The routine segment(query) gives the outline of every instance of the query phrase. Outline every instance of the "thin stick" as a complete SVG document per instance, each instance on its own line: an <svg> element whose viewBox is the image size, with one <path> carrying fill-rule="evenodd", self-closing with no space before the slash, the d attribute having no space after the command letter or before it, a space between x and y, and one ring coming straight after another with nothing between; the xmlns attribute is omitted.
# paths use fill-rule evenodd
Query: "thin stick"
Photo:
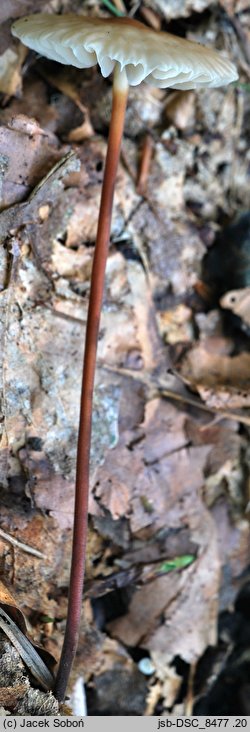
<svg viewBox="0 0 250 732"><path fill-rule="evenodd" d="M5 541L20 549L22 551L30 554L36 557L41 559L45 559L47 558L45 554L44 554L38 550L22 542L13 537L1 529L0 530L0 537Z"/></svg>
<svg viewBox="0 0 250 732"><path fill-rule="evenodd" d="M95 370L100 318L102 305L106 263L108 252L115 181L119 159L128 92L128 84L125 70L121 73L118 65L114 73L112 114L111 119L107 153L102 192L95 250L92 272L85 345L78 443L73 539L71 572L68 601L68 613L63 647L54 689L54 694L59 701L63 701L71 668L77 647L79 634L84 576L86 549L89 484L89 473L93 396Z"/></svg>
<svg viewBox="0 0 250 732"><path fill-rule="evenodd" d="M169 388L168 380L161 377L155 377L148 372L140 373L129 369L114 367L106 364L101 366L107 370L143 383L149 388L149 398L153 398L158 395L185 403L199 409L213 414L220 419L230 419L249 426L250 424L250 417L241 413L210 406L197 398L189 396L189 394Z"/></svg>

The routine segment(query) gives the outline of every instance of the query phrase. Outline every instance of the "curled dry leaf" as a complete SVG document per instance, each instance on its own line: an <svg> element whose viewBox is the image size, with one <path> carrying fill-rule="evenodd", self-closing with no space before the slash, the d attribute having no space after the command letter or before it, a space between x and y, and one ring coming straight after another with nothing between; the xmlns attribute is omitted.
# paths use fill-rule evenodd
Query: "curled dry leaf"
<svg viewBox="0 0 250 732"><path fill-rule="evenodd" d="M25 633L27 629L26 628L26 623L24 615L18 606L14 598L7 588L4 583L0 581L0 603L1 607L5 608L5 610L11 614L11 616L19 626L21 630Z"/></svg>

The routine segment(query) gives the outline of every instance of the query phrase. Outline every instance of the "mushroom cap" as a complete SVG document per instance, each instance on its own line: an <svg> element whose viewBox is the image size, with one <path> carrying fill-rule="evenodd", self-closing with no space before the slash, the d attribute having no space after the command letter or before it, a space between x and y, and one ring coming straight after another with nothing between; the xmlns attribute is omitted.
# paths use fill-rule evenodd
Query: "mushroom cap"
<svg viewBox="0 0 250 732"><path fill-rule="evenodd" d="M180 38L168 33L151 30L141 23L127 18L102 19L73 15L34 14L23 18L15 22L12 27L12 33L30 48L51 59L80 68L86 68L99 64L103 76L107 78L118 62L121 70L125 69L129 85L136 85L143 81L160 88L169 87L177 89L191 89L205 86L214 87L224 85L236 80L238 76L235 66L218 52L197 43Z"/></svg>

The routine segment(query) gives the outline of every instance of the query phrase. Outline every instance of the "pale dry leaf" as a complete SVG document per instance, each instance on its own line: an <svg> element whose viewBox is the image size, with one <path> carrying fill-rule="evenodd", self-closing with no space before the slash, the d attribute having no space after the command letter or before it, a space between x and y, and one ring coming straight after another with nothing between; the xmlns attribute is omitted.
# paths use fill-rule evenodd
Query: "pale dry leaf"
<svg viewBox="0 0 250 732"><path fill-rule="evenodd" d="M0 54L0 92L9 96L16 95L21 89L22 81L21 68L27 54L27 49L21 44L14 48L7 48L1 56Z"/></svg>
<svg viewBox="0 0 250 732"><path fill-rule="evenodd" d="M245 351L235 356L222 356L207 350L201 343L193 347L186 355L183 360L181 366L181 374L184 379L190 383L210 388L222 386L226 388L233 387L240 390L247 389L249 384L250 362L250 354Z"/></svg>
<svg viewBox="0 0 250 732"><path fill-rule="evenodd" d="M250 397L249 384L244 389L231 387L209 387L198 384L195 385L201 398L211 409L218 410L236 410L250 407Z"/></svg>
<svg viewBox="0 0 250 732"><path fill-rule="evenodd" d="M180 342L190 342L193 338L193 324L192 326L193 315L190 308L183 304L179 304L175 308L158 312L156 317L160 333L168 344L174 344Z"/></svg>
<svg viewBox="0 0 250 732"><path fill-rule="evenodd" d="M202 12L212 4L212 0L168 0L168 2L165 0L145 0L145 5L150 7L157 11L161 15L168 21L174 18L186 17L192 14L192 12Z"/></svg>
<svg viewBox="0 0 250 732"><path fill-rule="evenodd" d="M188 439L186 435L185 428L186 417L185 413L179 411L172 405L167 403L162 400L156 398L147 402L145 409L145 417L142 425L142 429L145 434L143 445L143 459L145 464L149 465L157 462L167 455L178 450L188 444Z"/></svg>

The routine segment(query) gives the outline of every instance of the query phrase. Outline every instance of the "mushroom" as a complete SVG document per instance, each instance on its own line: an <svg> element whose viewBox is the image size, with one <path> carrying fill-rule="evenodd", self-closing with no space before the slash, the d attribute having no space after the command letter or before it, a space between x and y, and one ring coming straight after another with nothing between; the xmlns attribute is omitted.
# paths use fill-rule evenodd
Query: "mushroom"
<svg viewBox="0 0 250 732"><path fill-rule="evenodd" d="M77 459L75 505L72 558L67 620L64 642L55 685L55 694L60 701L64 698L69 674L76 650L78 641L84 574L86 543L89 482L89 458L90 450L93 394L97 347L104 284L105 270L109 244L114 188L122 138L129 85L137 85L144 81L156 87L185 90L203 87L215 87L235 81L238 77L235 67L229 60L215 51L193 42L176 37L170 34L149 29L140 22L127 18L107 18L103 19L72 15L35 14L16 21L12 27L12 33L30 48L51 59L80 68L86 68L99 64L103 76L108 77L113 71L113 101L106 160L92 273L85 343Z"/></svg>

